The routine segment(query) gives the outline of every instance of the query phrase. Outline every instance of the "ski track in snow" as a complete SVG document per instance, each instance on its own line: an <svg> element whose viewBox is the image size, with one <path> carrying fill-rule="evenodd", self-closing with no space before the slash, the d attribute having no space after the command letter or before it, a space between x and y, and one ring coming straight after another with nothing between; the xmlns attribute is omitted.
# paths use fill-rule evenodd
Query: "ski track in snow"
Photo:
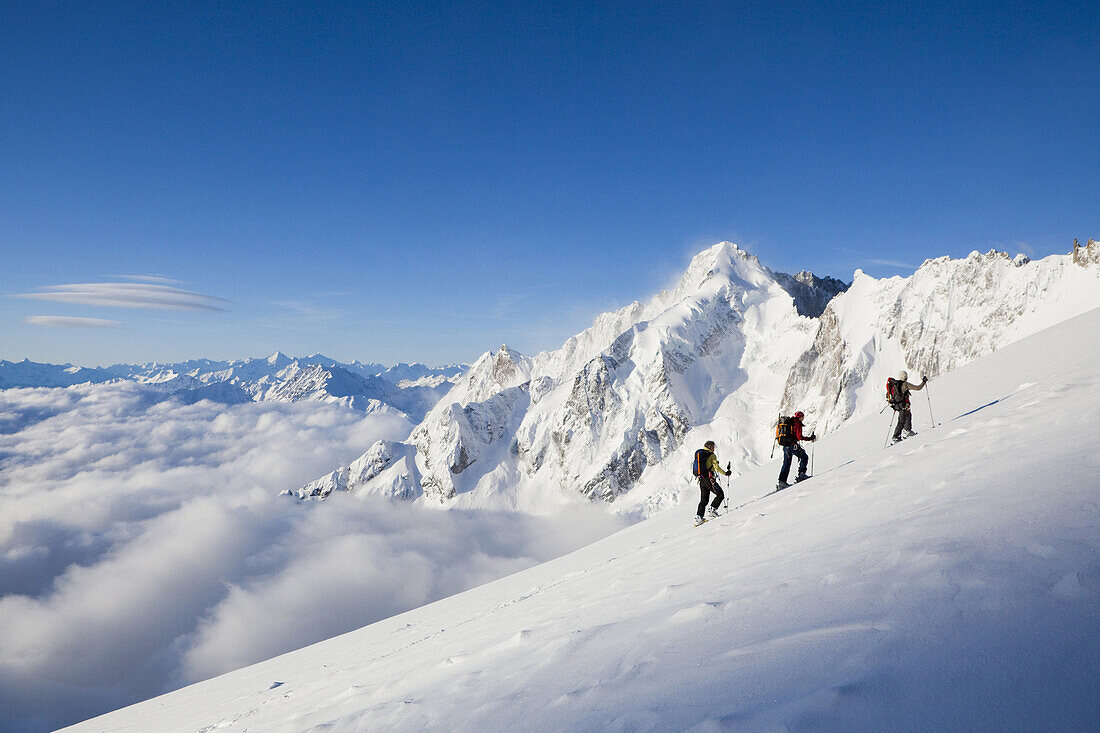
<svg viewBox="0 0 1100 733"><path fill-rule="evenodd" d="M104 731L593 730L1085 730L1100 721L1100 642L1094 627L1100 605L1100 458L1095 446L1100 389L1096 344L1082 344L1079 334L1100 332L1100 309L995 353L930 384L931 402L942 422L931 428L927 405L913 404L918 434L889 449L880 447L886 416L873 416L843 427L815 446L820 472L807 482L771 494L778 460L732 482L731 511L694 529L692 500L554 561L336 638L87 722L72 729Z"/></svg>

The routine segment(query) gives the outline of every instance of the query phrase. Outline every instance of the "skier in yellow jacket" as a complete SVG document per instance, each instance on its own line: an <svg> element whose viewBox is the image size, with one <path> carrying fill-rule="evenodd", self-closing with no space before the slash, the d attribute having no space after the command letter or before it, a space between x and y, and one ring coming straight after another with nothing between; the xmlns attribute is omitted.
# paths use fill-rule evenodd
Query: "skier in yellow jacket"
<svg viewBox="0 0 1100 733"><path fill-rule="evenodd" d="M725 470L721 467L715 453L715 442L707 441L702 448L696 451L693 467L693 473L698 477L701 494L701 498L698 507L695 526L702 524L708 518L718 517L717 510L724 498L724 493L717 483L715 476L718 472L726 476L730 475L729 464ZM713 492L714 498L708 509L708 500Z"/></svg>

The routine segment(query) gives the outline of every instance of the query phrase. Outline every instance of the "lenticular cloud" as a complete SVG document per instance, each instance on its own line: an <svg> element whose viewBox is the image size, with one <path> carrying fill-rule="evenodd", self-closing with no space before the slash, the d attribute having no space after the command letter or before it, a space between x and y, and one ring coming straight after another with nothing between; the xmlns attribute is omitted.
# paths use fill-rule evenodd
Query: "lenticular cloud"
<svg viewBox="0 0 1100 733"><path fill-rule="evenodd" d="M148 282L132 283L92 283L57 285L41 288L38 292L19 294L14 297L91 306L196 311L223 311L229 301L164 284Z"/></svg>
<svg viewBox="0 0 1100 733"><path fill-rule="evenodd" d="M33 315L22 319L26 324L62 328L113 328L119 325L117 321L106 319L82 317Z"/></svg>
<svg viewBox="0 0 1100 733"><path fill-rule="evenodd" d="M411 427L404 418L357 413L334 405L265 402L225 407L207 402L185 405L149 393L130 383L61 388L0 390L0 704L16 730L52 729L340 633L546 560L613 530L612 520L597 511L550 521L499 513L442 512L345 495L321 504L301 505L277 492L298 486L333 466L359 455L376 439L402 439Z"/></svg>

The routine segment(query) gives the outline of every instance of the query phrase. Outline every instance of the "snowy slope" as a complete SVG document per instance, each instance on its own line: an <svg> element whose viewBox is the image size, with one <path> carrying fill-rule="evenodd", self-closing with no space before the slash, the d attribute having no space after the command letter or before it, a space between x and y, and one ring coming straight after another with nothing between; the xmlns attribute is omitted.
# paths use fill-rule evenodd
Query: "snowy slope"
<svg viewBox="0 0 1100 733"><path fill-rule="evenodd" d="M817 477L786 491L766 496L778 470L774 462L735 480L728 515L693 529L686 503L564 557L365 628L86 722L71 730L117 731L576 730L1090 730L1100 718L1100 637L1095 632L1100 603L1100 418L1100 346L1080 334L1100 334L1098 309L995 352L933 382L915 410L918 436L884 449L887 415L851 420L816 445ZM932 409L942 425L927 427Z"/></svg>

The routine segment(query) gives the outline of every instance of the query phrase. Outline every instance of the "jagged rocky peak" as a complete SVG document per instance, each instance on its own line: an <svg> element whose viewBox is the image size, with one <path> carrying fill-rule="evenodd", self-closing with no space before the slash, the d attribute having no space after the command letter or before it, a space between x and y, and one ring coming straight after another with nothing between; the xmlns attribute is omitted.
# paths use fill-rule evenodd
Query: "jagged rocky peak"
<svg viewBox="0 0 1100 733"><path fill-rule="evenodd" d="M1100 263L1100 244L1091 238L1087 242L1085 246L1081 247L1076 237L1073 242L1072 257L1075 264L1085 267L1091 264L1095 265Z"/></svg>
<svg viewBox="0 0 1100 733"><path fill-rule="evenodd" d="M517 364L517 359L522 359L524 355L515 353L506 345L502 344L500 348L492 357L491 377L499 384L505 384L511 381L515 376L519 368Z"/></svg>
<svg viewBox="0 0 1100 733"><path fill-rule="evenodd" d="M958 267L958 263L966 263L979 267L984 267L992 263L1012 263L1017 266L1021 265L1018 261L1019 257L1014 258L1004 251L991 249L983 254L977 250L971 251L966 258L954 258L948 255L925 260L918 268L917 272L928 269L934 269L946 266Z"/></svg>
<svg viewBox="0 0 1100 733"><path fill-rule="evenodd" d="M817 318L821 316L830 301L837 295L846 291L851 284L832 277L819 277L811 272L803 270L794 275L778 272L774 273L776 281L793 299L798 314L805 317Z"/></svg>
<svg viewBox="0 0 1100 733"><path fill-rule="evenodd" d="M483 354L458 382L453 390L449 393L445 402L457 402L463 405L473 402L483 401L498 392L524 383L530 380L533 366L532 360L519 352L503 344L496 352L490 351Z"/></svg>

